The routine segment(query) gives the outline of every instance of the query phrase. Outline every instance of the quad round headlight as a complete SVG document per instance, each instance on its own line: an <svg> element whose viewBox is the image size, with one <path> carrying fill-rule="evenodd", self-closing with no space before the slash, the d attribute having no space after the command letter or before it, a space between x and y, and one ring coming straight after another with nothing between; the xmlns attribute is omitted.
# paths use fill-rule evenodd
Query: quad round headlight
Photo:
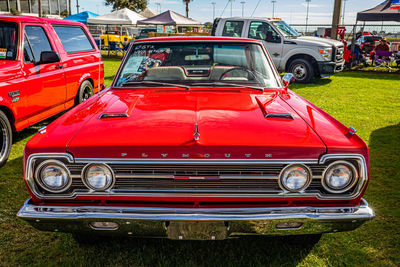
<svg viewBox="0 0 400 267"><path fill-rule="evenodd" d="M39 165L36 172L36 177L37 181L41 187L47 191L54 193L60 193L66 191L70 186L72 182L71 176L69 171L63 163L57 160L46 160Z"/></svg>
<svg viewBox="0 0 400 267"><path fill-rule="evenodd" d="M109 189L114 183L114 178L113 171L105 164L88 164L83 170L82 178L85 185L91 189L97 191L103 191Z"/></svg>
<svg viewBox="0 0 400 267"><path fill-rule="evenodd" d="M294 165L290 165L284 168L280 174L279 183L282 189L285 189L292 192L298 192L303 190L307 188L309 185L311 181L311 172L308 167L305 166L300 164L296 164Z"/></svg>
<svg viewBox="0 0 400 267"><path fill-rule="evenodd" d="M355 183L357 179L357 171L355 167L351 163L344 161L336 161L329 165L324 172L322 182L323 187L329 192L334 193L342 193L350 189Z"/></svg>

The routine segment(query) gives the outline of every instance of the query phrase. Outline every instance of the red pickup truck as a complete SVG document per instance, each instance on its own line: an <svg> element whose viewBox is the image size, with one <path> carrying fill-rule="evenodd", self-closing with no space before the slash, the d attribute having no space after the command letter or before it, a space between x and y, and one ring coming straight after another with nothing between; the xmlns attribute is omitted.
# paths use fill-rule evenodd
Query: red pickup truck
<svg viewBox="0 0 400 267"><path fill-rule="evenodd" d="M6 163L11 149L13 131L18 131L70 108L82 102L99 90L103 83L104 73L99 51L92 37L86 27L82 23L52 19L23 16L0 16L0 135L0 167Z"/></svg>

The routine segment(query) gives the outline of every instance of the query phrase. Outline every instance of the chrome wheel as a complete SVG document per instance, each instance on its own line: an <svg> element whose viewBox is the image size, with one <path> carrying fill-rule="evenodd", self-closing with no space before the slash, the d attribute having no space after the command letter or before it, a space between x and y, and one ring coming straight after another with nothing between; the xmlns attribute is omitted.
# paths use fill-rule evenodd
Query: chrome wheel
<svg viewBox="0 0 400 267"><path fill-rule="evenodd" d="M7 117L2 110L1 112L0 110L0 167L4 165L7 161L10 153L12 142L12 133L11 126Z"/></svg>
<svg viewBox="0 0 400 267"><path fill-rule="evenodd" d="M314 76L314 68L311 62L306 59L302 58L300 58L292 61L289 66L288 71L294 75L296 82L303 83L307 83L311 82L311 81Z"/></svg>
<svg viewBox="0 0 400 267"><path fill-rule="evenodd" d="M296 64L293 69L293 73L297 81L298 80L302 80L306 77L307 73L307 69L306 69L305 65L301 64Z"/></svg>
<svg viewBox="0 0 400 267"><path fill-rule="evenodd" d="M94 95L93 87L92 83L88 80L84 80L86 81L83 81L79 88L78 92L76 96L75 103L77 105L85 101Z"/></svg>
<svg viewBox="0 0 400 267"><path fill-rule="evenodd" d="M92 88L89 86L85 86L84 88L82 100L85 101L90 98L93 94Z"/></svg>
<svg viewBox="0 0 400 267"><path fill-rule="evenodd" d="M9 137L7 127L5 122L1 119L0 120L0 135L1 133L0 140L0 144L1 148L0 153L0 162L2 162L7 155L9 144Z"/></svg>

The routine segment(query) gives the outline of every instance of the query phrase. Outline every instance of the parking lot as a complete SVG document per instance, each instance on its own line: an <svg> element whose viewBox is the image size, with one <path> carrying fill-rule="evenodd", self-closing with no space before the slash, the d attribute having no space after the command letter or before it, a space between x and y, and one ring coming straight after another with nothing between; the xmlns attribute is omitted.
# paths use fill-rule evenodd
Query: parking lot
<svg viewBox="0 0 400 267"><path fill-rule="evenodd" d="M321 266L330 265L387 266L400 266L400 242L399 236L400 214L400 155L398 151L400 144L400 77L397 73L357 72L353 71L341 73L330 78L325 78L306 85L294 84L292 89L336 118L347 126L353 126L370 147L371 161L371 181L365 196L378 215L375 219L366 223L355 231L342 233L326 234L319 238L307 236L281 237L245 237L238 239L219 241L173 241L169 240L122 238L105 240L91 245L78 245L69 234L42 232L36 230L26 223L16 218L16 213L28 195L23 179L22 166L24 145L42 125L50 122L51 120L29 128L17 134L7 166L0 169L0 265L8 266L29 265L65 265L148 266L174 266L178 265L193 266L237 266L282 265L286 266L303 265ZM104 59L106 84L110 84L119 64L118 59Z"/></svg>

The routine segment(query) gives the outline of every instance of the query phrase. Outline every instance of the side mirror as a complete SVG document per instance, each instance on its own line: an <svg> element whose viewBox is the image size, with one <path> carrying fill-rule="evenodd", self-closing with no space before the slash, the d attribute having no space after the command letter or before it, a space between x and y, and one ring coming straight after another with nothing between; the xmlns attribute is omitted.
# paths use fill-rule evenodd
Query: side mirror
<svg viewBox="0 0 400 267"><path fill-rule="evenodd" d="M39 60L38 65L42 64L46 64L60 62L60 58L57 52L51 51L42 51L40 55L40 62Z"/></svg>
<svg viewBox="0 0 400 267"><path fill-rule="evenodd" d="M282 82L285 87L284 89L287 89L289 85L295 81L295 78L293 74L291 73L286 73L282 78Z"/></svg>
<svg viewBox="0 0 400 267"><path fill-rule="evenodd" d="M265 37L265 41L267 42L276 43L281 43L281 37L278 35L274 36L273 33L274 32L268 31Z"/></svg>

